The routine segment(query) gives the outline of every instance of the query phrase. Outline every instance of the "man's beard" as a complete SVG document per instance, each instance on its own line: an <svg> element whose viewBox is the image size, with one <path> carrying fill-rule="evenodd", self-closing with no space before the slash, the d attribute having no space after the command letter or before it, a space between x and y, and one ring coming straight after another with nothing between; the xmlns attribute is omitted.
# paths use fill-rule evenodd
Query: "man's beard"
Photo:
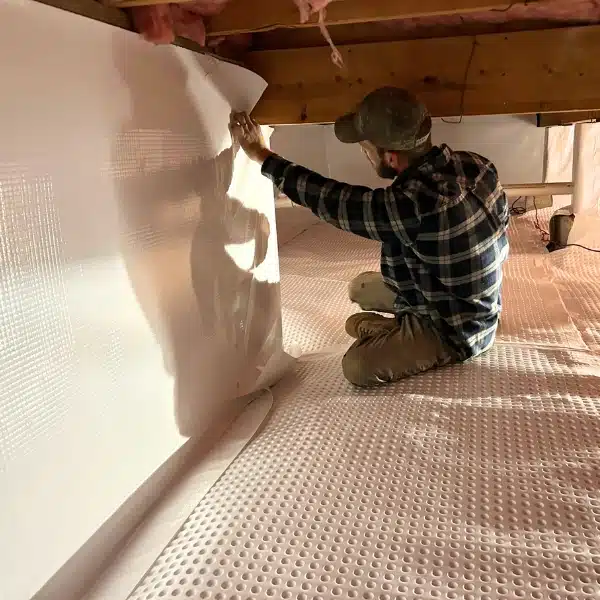
<svg viewBox="0 0 600 600"><path fill-rule="evenodd" d="M398 172L395 169L381 161L378 166L376 170L378 176L385 179L389 179L393 180L398 176Z"/></svg>

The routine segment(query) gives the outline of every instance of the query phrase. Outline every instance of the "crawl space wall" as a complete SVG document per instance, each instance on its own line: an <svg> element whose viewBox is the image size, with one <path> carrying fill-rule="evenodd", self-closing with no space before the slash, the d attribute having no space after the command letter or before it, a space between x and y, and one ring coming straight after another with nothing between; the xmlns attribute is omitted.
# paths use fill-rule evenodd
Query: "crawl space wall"
<svg viewBox="0 0 600 600"><path fill-rule="evenodd" d="M546 152L546 129L537 127L535 116L478 116L459 119L433 119L432 141L436 144L446 143L455 150L467 150L479 153L491 159L498 168L503 184L538 183L544 181L544 164ZM284 126L276 128L271 140L272 148L290 160L297 162L335 179L350 183L376 187L390 184L377 176L357 145L342 144L336 139L331 125L309 125L305 126Z"/></svg>
<svg viewBox="0 0 600 600"><path fill-rule="evenodd" d="M175 47L154 47L133 34L31 1L7 0L0 5L0 63L3 76L0 106L0 339L0 599L27 600L88 540L140 485L192 438L197 439L233 419L241 402L232 400L263 386L265 374L282 355L278 264L272 186L242 154L233 152L227 126L230 109L249 110L262 94L266 83L244 69ZM135 518L160 490L155 486L136 499ZM111 536L123 535L130 522Z"/></svg>

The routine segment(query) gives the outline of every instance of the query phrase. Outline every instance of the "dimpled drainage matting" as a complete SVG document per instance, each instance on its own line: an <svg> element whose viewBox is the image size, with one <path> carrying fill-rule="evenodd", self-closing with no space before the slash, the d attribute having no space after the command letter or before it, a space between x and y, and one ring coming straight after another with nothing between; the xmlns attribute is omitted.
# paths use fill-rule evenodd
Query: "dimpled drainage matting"
<svg viewBox="0 0 600 600"><path fill-rule="evenodd" d="M519 268L506 286L516 286L536 269L552 303L545 313L525 306L518 287L510 294L516 306L506 311L508 335L488 354L469 364L449 367L376 390L355 390L341 378L340 354L314 355L274 390L277 403L266 427L203 499L130 597L137 600L176 596L220 600L275 598L301 600L345 598L372 600L435 598L474 600L508 599L579 600L600 598L600 356L578 334L590 325L572 321L565 305L555 298L557 273L553 264L539 265L540 256L533 250L530 263L518 256ZM328 337L307 328L305 314L329 315L347 281L330 298L318 296L306 281L312 299L297 299L286 320L287 338L294 337L294 316L302 312L301 333L308 348L338 340L343 320ZM286 291L285 264L302 235L282 250L283 304L302 289L297 274ZM338 235L319 228L309 234L311 253L318 235ZM589 306L586 313L593 322L600 309ZM561 332L546 331L555 318ZM319 267L315 261L308 277L315 277ZM532 294L530 303L541 302L539 294Z"/></svg>

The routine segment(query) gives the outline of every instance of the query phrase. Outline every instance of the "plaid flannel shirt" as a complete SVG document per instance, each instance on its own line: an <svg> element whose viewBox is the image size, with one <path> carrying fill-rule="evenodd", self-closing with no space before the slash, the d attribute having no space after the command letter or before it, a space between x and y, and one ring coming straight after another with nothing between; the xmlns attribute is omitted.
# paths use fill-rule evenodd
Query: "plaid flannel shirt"
<svg viewBox="0 0 600 600"><path fill-rule="evenodd" d="M433 149L417 163L405 171L387 188L375 189L345 184L329 179L274 155L264 162L262 171L291 200L310 209L321 219L341 229L382 243L381 270L385 282L397 295L394 309L397 317L409 311L428 319L442 337L457 353L459 360L467 360L485 351L494 343L501 307L502 265L508 254L507 228L509 216L509 208L494 165L475 153L455 152L445 145Z"/></svg>

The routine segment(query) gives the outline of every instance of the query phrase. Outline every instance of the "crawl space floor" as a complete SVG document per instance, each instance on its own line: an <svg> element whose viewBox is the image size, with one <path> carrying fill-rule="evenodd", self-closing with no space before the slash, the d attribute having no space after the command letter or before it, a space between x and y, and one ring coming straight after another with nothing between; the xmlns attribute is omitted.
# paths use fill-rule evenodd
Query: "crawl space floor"
<svg viewBox="0 0 600 600"><path fill-rule="evenodd" d="M344 599L587 600L600 598L600 256L574 248L548 255L534 225L535 213L513 218L509 231L513 251L505 270L503 321L495 349L472 363L435 371L380 389L358 390L343 380L339 359L351 341L344 332L344 319L355 310L346 297L347 284L356 273L378 267L378 246L314 221L304 209L288 207L279 210L285 342L299 344L305 353L297 369L273 390L275 406L265 426L203 498L130 596L134 600L176 597L221 600L269 599L298 600ZM545 226L553 209L539 212L540 225Z"/></svg>

